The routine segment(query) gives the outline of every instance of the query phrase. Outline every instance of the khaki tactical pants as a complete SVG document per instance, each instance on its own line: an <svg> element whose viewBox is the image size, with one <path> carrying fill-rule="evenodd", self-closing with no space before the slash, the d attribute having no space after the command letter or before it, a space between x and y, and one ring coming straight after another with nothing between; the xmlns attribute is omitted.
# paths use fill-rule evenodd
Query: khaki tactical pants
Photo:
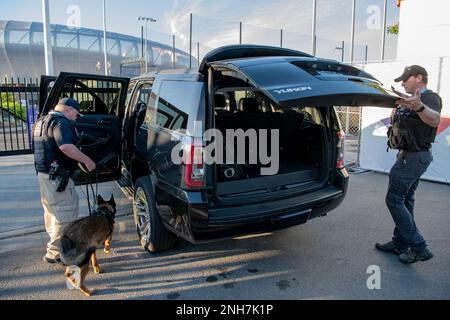
<svg viewBox="0 0 450 320"><path fill-rule="evenodd" d="M52 187L52 183L49 179L49 174L39 173L38 176L41 194L41 200L44 210L44 217L46 230L50 238L50 240L47 245L47 252L46 257L53 259L59 258L59 243L63 229L71 222L77 219L79 210L79 198L75 188L74 182L70 179L68 184L64 192L55 192Z"/></svg>

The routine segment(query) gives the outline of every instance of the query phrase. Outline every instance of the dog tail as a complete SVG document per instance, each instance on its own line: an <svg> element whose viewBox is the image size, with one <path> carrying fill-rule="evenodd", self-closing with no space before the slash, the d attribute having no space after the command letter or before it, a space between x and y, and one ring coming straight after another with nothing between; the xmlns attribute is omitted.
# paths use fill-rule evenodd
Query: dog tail
<svg viewBox="0 0 450 320"><path fill-rule="evenodd" d="M97 248L93 247L88 248L81 252L76 248L75 244L72 240L65 236L61 237L60 252L60 256L61 260L65 266L69 266L74 265L81 267L87 264L92 254Z"/></svg>

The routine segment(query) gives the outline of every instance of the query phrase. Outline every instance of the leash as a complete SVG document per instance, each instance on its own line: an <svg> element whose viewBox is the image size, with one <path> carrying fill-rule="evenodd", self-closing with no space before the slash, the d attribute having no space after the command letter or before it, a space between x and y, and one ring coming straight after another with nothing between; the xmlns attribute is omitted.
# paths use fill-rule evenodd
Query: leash
<svg viewBox="0 0 450 320"><path fill-rule="evenodd" d="M95 172L96 179L95 180L96 187L94 192L93 184L91 180L91 175L89 171L87 169L84 164L80 163L79 162L79 166L82 170L82 171L86 173L88 177L88 184L86 184L86 193L88 205L89 213L90 217L94 211L98 208L97 197L98 199L98 176L99 174L97 169L94 170ZM93 198L93 205L91 205L89 194L89 185L91 190Z"/></svg>
<svg viewBox="0 0 450 320"><path fill-rule="evenodd" d="M96 179L95 178L96 188L94 193L94 190L93 185L91 180L91 176L90 173L87 173L88 177L89 184L86 185L86 189L88 205L89 209L89 215L91 216L93 211L97 210L98 206L97 200L98 196L98 171L99 170L95 169L95 173ZM89 197L89 185L90 187L92 192L93 198L93 205L92 208L90 202Z"/></svg>

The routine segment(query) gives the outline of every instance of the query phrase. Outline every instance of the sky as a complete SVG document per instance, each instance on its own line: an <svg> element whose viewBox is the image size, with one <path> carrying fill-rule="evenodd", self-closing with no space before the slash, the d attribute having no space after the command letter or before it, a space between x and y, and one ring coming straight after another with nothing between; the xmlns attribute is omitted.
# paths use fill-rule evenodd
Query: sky
<svg viewBox="0 0 450 320"><path fill-rule="evenodd" d="M169 1L155 0L106 0L107 30L140 37L141 25L137 18L142 15L158 20L148 24L148 39L172 45L172 35L175 35L176 46L187 52L189 48L189 14L193 13L193 40L195 53L198 44L201 57L211 49L224 45L239 43L239 22L243 23L243 43L265 44L279 46L281 30L283 28L283 46L311 53L312 0L280 0L276 1L262 0L173 0ZM334 48L341 46L341 42L345 41L345 61L350 60L351 18L352 0L317 0L317 56L340 60L342 51ZM363 60L365 55L365 46L368 45L368 60L375 61L380 59L382 30L383 0L356 0L355 48L354 53L355 60ZM49 0L51 23L97 29L103 29L102 0ZM41 0L0 0L0 20L42 21ZM396 7L396 0L388 0L387 26L398 23L400 9ZM386 59L395 59L396 53L397 37L386 34Z"/></svg>

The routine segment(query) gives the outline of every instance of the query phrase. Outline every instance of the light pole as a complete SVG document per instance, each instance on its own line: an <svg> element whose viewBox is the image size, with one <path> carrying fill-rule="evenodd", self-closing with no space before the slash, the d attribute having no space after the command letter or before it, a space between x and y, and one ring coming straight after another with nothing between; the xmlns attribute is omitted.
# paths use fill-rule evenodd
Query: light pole
<svg viewBox="0 0 450 320"><path fill-rule="evenodd" d="M142 17L138 17L138 21L145 21L146 32L145 37L145 71L147 74L148 70L148 50L147 46L148 30L148 22L156 22L156 20L152 18L146 17L140 16Z"/></svg>
<svg viewBox="0 0 450 320"><path fill-rule="evenodd" d="M103 0L103 35L104 39L103 43L104 59L104 65L105 75L108 76L108 68L107 49L107 42L106 23L106 5L105 0Z"/></svg>
<svg viewBox="0 0 450 320"><path fill-rule="evenodd" d="M51 35L50 24L50 19L49 4L48 0L42 0L43 20L44 45L45 57L46 76L47 75L52 75L54 74L53 63L53 59L51 39L50 40Z"/></svg>
<svg viewBox="0 0 450 320"><path fill-rule="evenodd" d="M317 0L313 0L313 5L312 12L313 10L312 17L312 47L311 51L313 56L317 55L316 54L317 40L316 34L317 18Z"/></svg>
<svg viewBox="0 0 450 320"><path fill-rule="evenodd" d="M351 36L350 55L350 63L353 63L354 57L354 49L355 31L355 26L356 8L356 0L353 0L352 3L352 17L351 32Z"/></svg>
<svg viewBox="0 0 450 320"><path fill-rule="evenodd" d="M381 47L381 61L384 62L385 54L385 37L386 33L387 7L387 0L384 0L384 5L383 24L382 38Z"/></svg>

